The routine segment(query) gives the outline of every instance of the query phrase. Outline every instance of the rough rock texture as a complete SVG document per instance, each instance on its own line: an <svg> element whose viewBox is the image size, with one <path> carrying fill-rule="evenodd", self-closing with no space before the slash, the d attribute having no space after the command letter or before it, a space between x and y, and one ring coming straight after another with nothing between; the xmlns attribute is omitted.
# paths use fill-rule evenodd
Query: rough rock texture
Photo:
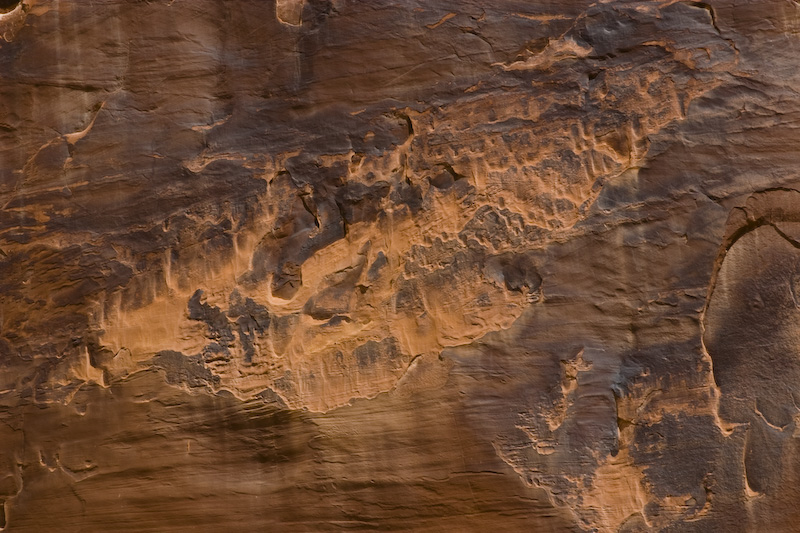
<svg viewBox="0 0 800 533"><path fill-rule="evenodd" d="M621 532L796 531L800 520L800 136L800 4L791 0L636 1L408 0L1 0L0 5L0 334L0 525L7 531L330 531L351 530Z"/></svg>

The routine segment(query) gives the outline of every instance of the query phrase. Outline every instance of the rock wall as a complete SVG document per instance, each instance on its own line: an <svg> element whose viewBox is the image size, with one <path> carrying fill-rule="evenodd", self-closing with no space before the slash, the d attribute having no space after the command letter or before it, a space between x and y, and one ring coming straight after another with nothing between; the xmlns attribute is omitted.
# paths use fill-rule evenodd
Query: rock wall
<svg viewBox="0 0 800 533"><path fill-rule="evenodd" d="M409 0L1 0L0 10L0 523L5 531L307 531L339 530L624 532L797 531L800 440L800 4L792 0L635 1Z"/></svg>

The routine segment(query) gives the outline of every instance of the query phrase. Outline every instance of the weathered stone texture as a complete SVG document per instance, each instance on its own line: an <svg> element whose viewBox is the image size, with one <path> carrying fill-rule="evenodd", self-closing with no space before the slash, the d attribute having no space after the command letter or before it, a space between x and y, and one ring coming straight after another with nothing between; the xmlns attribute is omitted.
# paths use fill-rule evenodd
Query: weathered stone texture
<svg viewBox="0 0 800 533"><path fill-rule="evenodd" d="M0 0L0 524L8 531L336 531L340 530L626 532L795 531L800 517L800 325L800 4L791 0L635 1L309 0Z"/></svg>

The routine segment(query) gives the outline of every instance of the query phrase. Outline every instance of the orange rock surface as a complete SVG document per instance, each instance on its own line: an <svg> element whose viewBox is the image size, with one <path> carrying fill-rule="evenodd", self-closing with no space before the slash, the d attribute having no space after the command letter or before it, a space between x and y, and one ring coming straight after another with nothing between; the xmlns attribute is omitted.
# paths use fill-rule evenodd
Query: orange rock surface
<svg viewBox="0 0 800 533"><path fill-rule="evenodd" d="M800 3L790 0L637 1L407 0L0 0L0 528L12 532L320 531L796 532L800 406Z"/></svg>

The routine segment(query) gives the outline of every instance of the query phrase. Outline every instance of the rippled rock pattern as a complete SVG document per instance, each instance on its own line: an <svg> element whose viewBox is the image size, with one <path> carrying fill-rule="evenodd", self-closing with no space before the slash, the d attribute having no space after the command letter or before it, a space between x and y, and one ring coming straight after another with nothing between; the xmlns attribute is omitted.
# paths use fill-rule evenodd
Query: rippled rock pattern
<svg viewBox="0 0 800 533"><path fill-rule="evenodd" d="M636 1L304 0L1 0L0 10L0 527L18 532L312 531L790 532L800 524L800 32L800 4L791 0Z"/></svg>

